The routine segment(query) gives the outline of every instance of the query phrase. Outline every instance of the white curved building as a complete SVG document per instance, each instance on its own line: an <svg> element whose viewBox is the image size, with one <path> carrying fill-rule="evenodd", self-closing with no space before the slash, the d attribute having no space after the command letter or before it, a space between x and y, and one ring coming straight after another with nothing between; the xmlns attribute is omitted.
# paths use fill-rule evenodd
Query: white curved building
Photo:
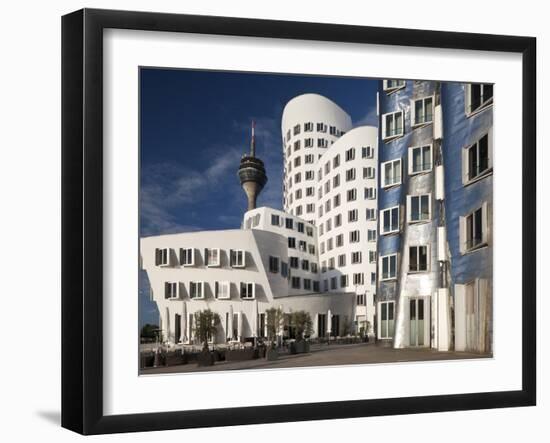
<svg viewBox="0 0 550 443"><path fill-rule="evenodd" d="M374 316L374 295L376 291L377 241L377 127L362 126L354 128L335 142L318 161L317 204L316 224L319 241L319 251L321 290L332 292L356 292L358 306L356 322L359 326L367 319L373 326Z"/></svg>
<svg viewBox="0 0 550 443"><path fill-rule="evenodd" d="M334 143L342 135L351 129L352 125L350 116L337 105L326 97L316 94L304 94L294 98L288 102L283 111L281 126L283 143L284 168L283 191L283 206L285 211L311 222L315 222L315 216L317 169L317 163L320 158Z"/></svg>

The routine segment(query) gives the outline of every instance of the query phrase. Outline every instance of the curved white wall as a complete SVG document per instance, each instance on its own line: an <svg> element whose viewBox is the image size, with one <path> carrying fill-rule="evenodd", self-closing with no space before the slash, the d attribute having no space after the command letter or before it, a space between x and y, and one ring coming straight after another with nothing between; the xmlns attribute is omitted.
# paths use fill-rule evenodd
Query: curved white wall
<svg viewBox="0 0 550 443"><path fill-rule="evenodd" d="M351 117L336 104L327 98L317 94L305 94L296 97L289 101L283 111L281 128L282 132L284 161L283 206L285 210L308 221L315 221L315 210L316 199L317 163L319 159L341 135L351 129ZM310 131L305 124L312 124ZM323 141L322 148L319 141ZM308 142L313 145L307 147ZM306 188L310 188L309 195ZM320 124L326 129L321 129ZM308 173L310 178L306 179Z"/></svg>

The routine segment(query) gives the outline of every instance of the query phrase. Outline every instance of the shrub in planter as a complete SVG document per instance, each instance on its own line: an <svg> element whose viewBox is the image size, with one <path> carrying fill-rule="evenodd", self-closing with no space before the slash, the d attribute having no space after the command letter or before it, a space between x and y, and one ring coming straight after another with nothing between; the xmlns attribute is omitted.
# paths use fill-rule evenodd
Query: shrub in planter
<svg viewBox="0 0 550 443"><path fill-rule="evenodd" d="M212 366L214 363L214 357L212 353L207 349L205 349L199 353L197 357L197 363L199 367Z"/></svg>
<svg viewBox="0 0 550 443"><path fill-rule="evenodd" d="M227 350L225 353L225 361L240 361L251 360L255 358L255 348L248 348L246 349L239 349Z"/></svg>

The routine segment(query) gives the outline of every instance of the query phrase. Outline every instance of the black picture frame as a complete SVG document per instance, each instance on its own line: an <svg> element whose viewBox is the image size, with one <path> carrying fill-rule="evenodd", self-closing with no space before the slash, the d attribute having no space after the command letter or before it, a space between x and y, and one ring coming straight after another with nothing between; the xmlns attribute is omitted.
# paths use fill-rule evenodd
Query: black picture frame
<svg viewBox="0 0 550 443"><path fill-rule="evenodd" d="M82 434L95 434L326 419L525 406L536 405L536 42L536 38L509 36L401 29L173 14L83 9L64 16L62 20L62 426ZM307 40L508 52L522 54L522 181L523 189L522 226L522 389L515 391L493 392L299 404L291 404L107 416L103 412L102 286L103 282L103 199L103 111L103 30L108 28Z"/></svg>

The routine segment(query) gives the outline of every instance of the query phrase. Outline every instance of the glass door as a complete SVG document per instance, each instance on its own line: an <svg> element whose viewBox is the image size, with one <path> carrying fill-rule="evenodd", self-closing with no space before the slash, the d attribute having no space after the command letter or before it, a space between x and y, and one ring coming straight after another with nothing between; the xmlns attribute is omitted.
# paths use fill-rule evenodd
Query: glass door
<svg viewBox="0 0 550 443"><path fill-rule="evenodd" d="M424 325L424 300L419 298L420 299L411 299L409 304L410 324L410 346L424 346L424 332L425 334Z"/></svg>

